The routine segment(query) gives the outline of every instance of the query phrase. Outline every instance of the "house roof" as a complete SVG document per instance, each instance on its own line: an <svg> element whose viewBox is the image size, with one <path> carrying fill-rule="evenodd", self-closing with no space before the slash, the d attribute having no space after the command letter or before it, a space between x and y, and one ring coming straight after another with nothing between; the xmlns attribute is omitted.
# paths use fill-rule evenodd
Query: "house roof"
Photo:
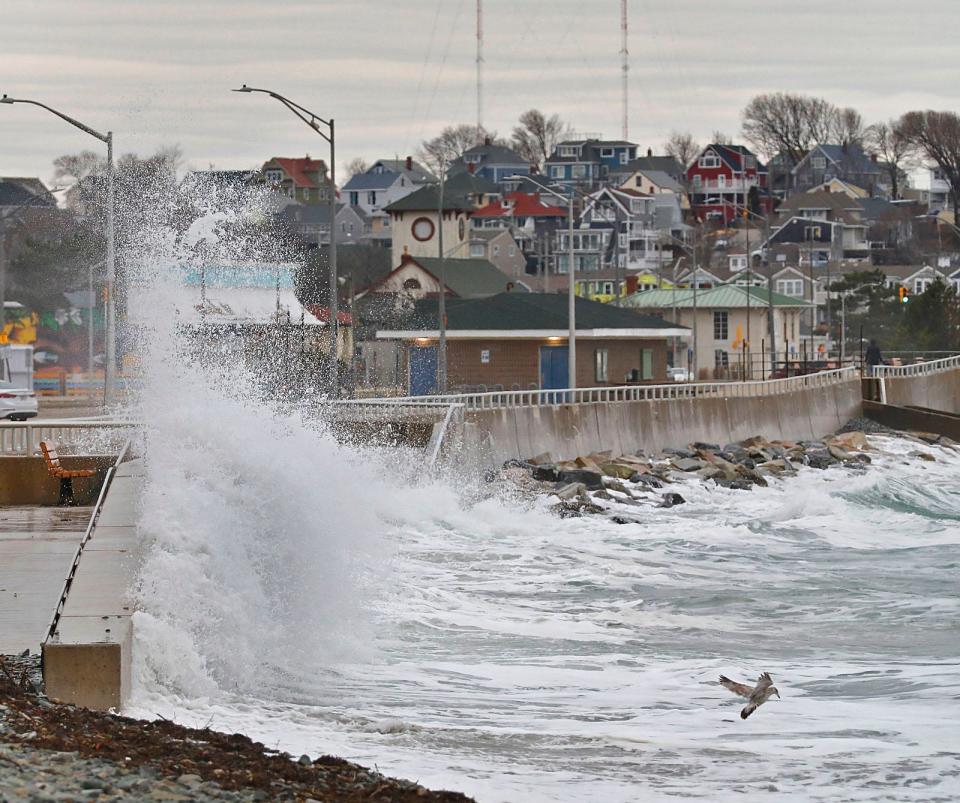
<svg viewBox="0 0 960 803"><path fill-rule="evenodd" d="M475 211L473 217L485 218L508 217L566 217L568 212L566 208L545 203L538 193L529 193L515 192L507 194L503 199L497 200Z"/></svg>
<svg viewBox="0 0 960 803"><path fill-rule="evenodd" d="M569 140L558 143L552 154L546 159L546 163L581 162L597 162L601 161L600 148L612 148L637 147L635 143L623 141L609 141L594 139L585 139L583 140ZM561 156L559 148L572 146L580 149L579 155L569 156Z"/></svg>
<svg viewBox="0 0 960 803"><path fill-rule="evenodd" d="M449 178L444 184L443 193L443 209L448 210L461 210L472 211L476 208L475 196L500 194L499 187L492 182L465 171ZM386 211L390 212L436 210L440 202L437 184L428 184L387 206Z"/></svg>
<svg viewBox="0 0 960 803"><path fill-rule="evenodd" d="M297 187L313 188L319 186L315 180L309 176L308 172L320 171L322 175L326 175L326 166L324 160L318 160L307 157L299 158L273 157L270 161L278 164L287 174Z"/></svg>
<svg viewBox="0 0 960 803"><path fill-rule="evenodd" d="M415 265L425 271L438 281L442 271L446 288L458 298L480 298L494 295L503 291L516 282L486 259L471 259L449 258L442 261L436 257L415 257L405 254L401 260L401 264L373 284L370 289L372 293L396 272L411 264Z"/></svg>
<svg viewBox="0 0 960 803"><path fill-rule="evenodd" d="M681 193L683 190L682 185L665 172L657 170L644 170L634 171L639 172L652 183L657 186L675 193Z"/></svg>
<svg viewBox="0 0 960 803"><path fill-rule="evenodd" d="M643 156L630 161L624 165L616 168L616 173L626 173L655 171L664 173L669 176L678 176L683 174L685 168L673 156Z"/></svg>
<svg viewBox="0 0 960 803"><path fill-rule="evenodd" d="M811 149L791 172L796 172L803 163L819 152L823 154L832 163L849 167L861 173L873 173L878 174L883 172L879 165L873 162L866 154L861 147L854 142L847 145L833 144L820 144Z"/></svg>
<svg viewBox="0 0 960 803"><path fill-rule="evenodd" d="M56 206L56 202L52 195L38 178L2 177L0 181L0 206Z"/></svg>
<svg viewBox="0 0 960 803"><path fill-rule="evenodd" d="M500 292L489 298L461 301L455 299L447 302L447 337L483 337L542 338L550 336L565 336L568 331L568 298L567 294L514 292ZM659 318L578 297L575 301L576 325L578 334L599 337L657 338L689 334L689 330ZM426 299L418 303L408 331L381 331L376 334L381 338L405 338L435 335L437 300Z"/></svg>
<svg viewBox="0 0 960 803"><path fill-rule="evenodd" d="M376 162L367 170L351 177L343 187L344 191L384 190L390 187L398 178L403 177L410 181L413 186L424 184L436 180L426 168L411 159L409 163L411 169L407 170L407 160L387 159L381 159ZM377 168L382 168L382 172L377 172Z"/></svg>
<svg viewBox="0 0 960 803"><path fill-rule="evenodd" d="M528 166L529 162L514 150L508 147L490 143L485 143L467 149L454 163L464 163L466 155L478 155L482 157L480 164L504 164L520 166Z"/></svg>
<svg viewBox="0 0 960 803"><path fill-rule="evenodd" d="M733 170L742 170L743 159L748 156L756 159L758 171L763 172L764 168L759 159L747 147L740 145L730 145L715 143L708 145L701 150L700 156L708 150L714 150L720 158Z"/></svg>
<svg viewBox="0 0 960 803"><path fill-rule="evenodd" d="M765 288L725 284L716 287L696 290L696 306L701 309L720 308L747 308L749 299L749 306L760 306L769 304L769 291ZM690 308L694 307L694 290L690 288L672 290L652 290L635 293L621 300L621 306L639 309ZM777 293L773 293L773 302L776 307L806 307L810 305L805 301Z"/></svg>

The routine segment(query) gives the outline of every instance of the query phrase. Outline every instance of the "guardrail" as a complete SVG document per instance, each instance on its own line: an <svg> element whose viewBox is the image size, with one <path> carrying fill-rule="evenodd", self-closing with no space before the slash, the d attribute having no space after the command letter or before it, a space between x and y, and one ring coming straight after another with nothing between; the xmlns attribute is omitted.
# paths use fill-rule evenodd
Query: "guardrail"
<svg viewBox="0 0 960 803"><path fill-rule="evenodd" d="M873 368L874 376L885 378L920 376L960 368L960 354L945 358L926 362L898 366L878 365Z"/></svg>
<svg viewBox="0 0 960 803"><path fill-rule="evenodd" d="M129 430L138 426L137 422L120 420L107 420L61 421L50 420L25 423L19 422L0 422L0 455L32 455L38 451L40 440L55 443L59 450L82 448L89 454L98 449L107 452L115 452L129 435Z"/></svg>
<svg viewBox="0 0 960 803"><path fill-rule="evenodd" d="M45 641L52 639L58 625L84 549L93 534L108 491L117 468L124 460L131 444L131 440L127 439L122 447L114 464L107 471L96 503L86 529L74 555L72 563L66 577L46 635Z"/></svg>
<svg viewBox="0 0 960 803"><path fill-rule="evenodd" d="M342 400L331 402L332 406L350 407L356 405L379 409L381 415L385 408L420 410L445 408L452 404L460 404L467 411L497 409L515 407L700 398L752 398L784 394L804 389L829 386L856 378L858 374L856 367L850 367L782 379L739 382L691 383L676 383L668 385L638 385L560 390L527 390L390 398L386 399Z"/></svg>

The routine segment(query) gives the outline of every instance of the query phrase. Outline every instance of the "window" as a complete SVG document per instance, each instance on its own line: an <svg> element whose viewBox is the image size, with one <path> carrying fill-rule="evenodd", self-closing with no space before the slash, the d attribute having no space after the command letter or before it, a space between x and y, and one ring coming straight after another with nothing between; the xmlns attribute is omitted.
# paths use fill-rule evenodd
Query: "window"
<svg viewBox="0 0 960 803"><path fill-rule="evenodd" d="M481 162L482 157L480 153L468 153L463 156L465 163L477 164Z"/></svg>
<svg viewBox="0 0 960 803"><path fill-rule="evenodd" d="M614 289L613 282L604 282L602 291L604 295L611 295L614 293Z"/></svg>
<svg viewBox="0 0 960 803"><path fill-rule="evenodd" d="M729 316L727 311L714 311L714 339L724 341L729 339Z"/></svg>
<svg viewBox="0 0 960 803"><path fill-rule="evenodd" d="M564 178L564 167L559 165L552 165L550 169L550 176L553 178Z"/></svg>
<svg viewBox="0 0 960 803"><path fill-rule="evenodd" d="M587 175L587 166L583 164L573 164L571 170L571 174L573 178L585 178Z"/></svg>
<svg viewBox="0 0 960 803"><path fill-rule="evenodd" d="M576 146L560 146L558 149L560 157L575 157L577 154L577 150L578 150Z"/></svg>
<svg viewBox="0 0 960 803"><path fill-rule="evenodd" d="M914 282L914 293L919 294L923 293L933 284L934 280L930 278L917 278Z"/></svg>
<svg viewBox="0 0 960 803"><path fill-rule="evenodd" d="M777 282L777 292L791 297L798 298L803 297L803 279L779 279Z"/></svg>
<svg viewBox="0 0 960 803"><path fill-rule="evenodd" d="M715 351L715 368L729 368L729 356L726 351L719 349Z"/></svg>
<svg viewBox="0 0 960 803"><path fill-rule="evenodd" d="M693 178L693 182L694 188L698 190L701 186L702 182L702 178L699 174L695 174Z"/></svg>
<svg viewBox="0 0 960 803"><path fill-rule="evenodd" d="M310 199L311 193L310 188L304 188L303 191L303 200L307 201L308 200Z"/></svg>
<svg viewBox="0 0 960 803"><path fill-rule="evenodd" d="M826 161L825 157L821 156L812 157L811 162L813 169L818 170L824 170L826 167Z"/></svg>
<svg viewBox="0 0 960 803"><path fill-rule="evenodd" d="M641 349L641 380L651 380L654 378L653 363L653 349Z"/></svg>
<svg viewBox="0 0 960 803"><path fill-rule="evenodd" d="M371 205L376 205L376 191L368 191L367 194L367 203Z"/></svg>
<svg viewBox="0 0 960 803"><path fill-rule="evenodd" d="M425 217L419 217L413 222L411 230L414 238L421 242L429 240L433 237L435 227L433 221Z"/></svg>
<svg viewBox="0 0 960 803"><path fill-rule="evenodd" d="M283 174L282 170L276 169L270 169L265 172L265 178L268 183L280 183L283 179Z"/></svg>
<svg viewBox="0 0 960 803"><path fill-rule="evenodd" d="M612 158L615 154L614 148L610 147L602 147L601 150L601 158Z"/></svg>
<svg viewBox="0 0 960 803"><path fill-rule="evenodd" d="M483 244L476 243L472 244L471 243L470 252L471 257L480 258L484 257L485 253L485 249Z"/></svg>
<svg viewBox="0 0 960 803"><path fill-rule="evenodd" d="M723 189L726 185L726 176L722 175L717 177L717 185L718 189Z"/></svg>
<svg viewBox="0 0 960 803"><path fill-rule="evenodd" d="M714 152L708 151L699 158L698 165L701 168L716 168L720 166L720 159Z"/></svg>
<svg viewBox="0 0 960 803"><path fill-rule="evenodd" d="M354 206L359 204L359 192L351 191L349 194L349 203Z"/></svg>
<svg viewBox="0 0 960 803"><path fill-rule="evenodd" d="M595 349L595 381L600 382L608 382L608 349Z"/></svg>
<svg viewBox="0 0 960 803"><path fill-rule="evenodd" d="M415 278L407 278L403 283L404 289L409 290L417 290L421 289L421 284L419 280Z"/></svg>
<svg viewBox="0 0 960 803"><path fill-rule="evenodd" d="M492 247L492 252L493 256L499 256L500 251L500 247L499 244L494 244Z"/></svg>
<svg viewBox="0 0 960 803"><path fill-rule="evenodd" d="M625 151L620 153L619 161L622 166L627 163L629 159L629 154Z"/></svg>
<svg viewBox="0 0 960 803"><path fill-rule="evenodd" d="M513 257L515 256L516 252L516 248L515 246L511 244L508 248L508 256Z"/></svg>

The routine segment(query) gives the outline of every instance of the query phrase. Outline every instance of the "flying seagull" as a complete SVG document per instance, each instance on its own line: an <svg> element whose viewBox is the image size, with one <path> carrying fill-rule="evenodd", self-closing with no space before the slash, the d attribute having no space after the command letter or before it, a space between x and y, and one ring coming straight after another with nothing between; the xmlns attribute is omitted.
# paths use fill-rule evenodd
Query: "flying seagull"
<svg viewBox="0 0 960 803"><path fill-rule="evenodd" d="M736 694L748 699L748 703L741 711L740 715L742 719L746 719L761 705L774 695L780 698L777 688L772 685L772 679L769 673L765 672L759 676L755 686L751 686L731 680L724 675L720 675L719 680L720 684Z"/></svg>

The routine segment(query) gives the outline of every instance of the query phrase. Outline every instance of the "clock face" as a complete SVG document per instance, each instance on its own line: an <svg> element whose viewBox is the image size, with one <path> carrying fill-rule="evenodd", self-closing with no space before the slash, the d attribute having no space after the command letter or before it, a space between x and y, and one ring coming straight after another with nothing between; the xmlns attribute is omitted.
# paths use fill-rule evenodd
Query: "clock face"
<svg viewBox="0 0 960 803"><path fill-rule="evenodd" d="M435 227L433 222L430 219L423 217L415 219L412 225L412 233L415 239L419 241L425 241L430 240L433 236Z"/></svg>
<svg viewBox="0 0 960 803"><path fill-rule="evenodd" d="M458 228L459 238L462 242L465 236L465 222L462 217L459 221Z"/></svg>

